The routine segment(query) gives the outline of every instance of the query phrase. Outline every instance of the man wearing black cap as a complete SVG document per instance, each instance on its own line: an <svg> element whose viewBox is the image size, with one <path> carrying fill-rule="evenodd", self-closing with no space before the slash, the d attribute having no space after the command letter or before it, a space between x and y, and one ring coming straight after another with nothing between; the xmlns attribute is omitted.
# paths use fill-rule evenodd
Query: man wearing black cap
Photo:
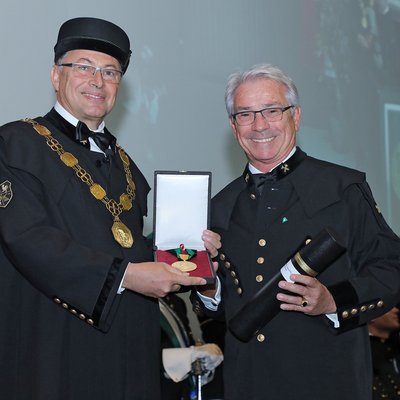
<svg viewBox="0 0 400 400"><path fill-rule="evenodd" d="M157 399L159 395L159 311L157 299L185 285L203 285L204 279L190 277L165 264L152 262L152 251L142 234L143 218L147 211L146 198L150 187L136 165L105 127L104 118L113 109L121 79L128 66L131 53L129 39L123 30L110 22L93 18L75 18L61 25L55 50L55 64L51 71L51 79L57 95L55 107L45 116L11 123L0 128L0 227L1 253L0 308L3 319L0 330L0 399L60 400L95 399ZM213 255L219 245L218 235L205 231L203 241Z"/></svg>
<svg viewBox="0 0 400 400"><path fill-rule="evenodd" d="M292 79L275 66L265 63L234 74L229 78L225 94L226 105L233 134L248 158L244 173L215 196L212 202L211 227L222 236L218 274L222 288L221 293L211 291L203 292L214 300L194 298L194 310L213 316L221 313L229 323L224 346L224 394L228 400L371 400L372 373L369 341L366 323L397 304L400 293L400 241L387 224L375 203L364 173L310 157L296 145L296 136L300 127L301 111L297 89ZM315 263L319 251L325 264L331 241L319 240L319 232L329 227L347 251L333 259L324 271ZM312 249L316 243L322 245L310 253L306 247L309 238ZM256 321L254 326L242 326L249 321ZM259 304L254 299L267 302Z"/></svg>

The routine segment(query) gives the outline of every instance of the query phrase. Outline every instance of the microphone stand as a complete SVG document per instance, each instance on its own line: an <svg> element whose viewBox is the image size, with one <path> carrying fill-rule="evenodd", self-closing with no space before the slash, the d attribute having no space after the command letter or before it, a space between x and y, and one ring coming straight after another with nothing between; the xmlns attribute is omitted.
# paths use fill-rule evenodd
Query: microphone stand
<svg viewBox="0 0 400 400"><path fill-rule="evenodd" d="M197 358L192 364L192 374L196 377L197 395L196 400L202 400L202 376L206 371L204 367L204 362L201 358Z"/></svg>

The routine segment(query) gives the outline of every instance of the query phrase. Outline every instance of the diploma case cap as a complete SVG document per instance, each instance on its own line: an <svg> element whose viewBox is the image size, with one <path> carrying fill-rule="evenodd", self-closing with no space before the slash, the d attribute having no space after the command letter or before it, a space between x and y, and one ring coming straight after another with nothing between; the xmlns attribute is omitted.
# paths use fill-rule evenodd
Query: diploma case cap
<svg viewBox="0 0 400 400"><path fill-rule="evenodd" d="M128 66L131 54L129 38L123 29L116 25L108 21L101 19L89 17L79 17L64 22L60 28L58 35L57 42L54 48L56 63L62 55L71 50L75 50L82 49L102 52L116 58L120 63L124 74Z"/></svg>

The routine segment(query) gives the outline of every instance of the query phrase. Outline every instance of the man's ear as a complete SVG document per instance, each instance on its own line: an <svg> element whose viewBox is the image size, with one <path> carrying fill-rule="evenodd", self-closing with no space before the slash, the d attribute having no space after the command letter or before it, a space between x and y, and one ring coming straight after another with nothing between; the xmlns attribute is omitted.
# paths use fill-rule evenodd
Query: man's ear
<svg viewBox="0 0 400 400"><path fill-rule="evenodd" d="M51 80L54 88L56 92L57 92L59 88L60 72L60 67L56 66L58 65L53 65L53 66L50 73Z"/></svg>
<svg viewBox="0 0 400 400"><path fill-rule="evenodd" d="M236 140L237 138L237 129L236 125L232 116L229 117L229 121L232 131L232 132L234 136Z"/></svg>
<svg viewBox="0 0 400 400"><path fill-rule="evenodd" d="M294 110L294 116L295 128L296 132L298 132L300 128L301 118L301 108L300 106L296 106Z"/></svg>

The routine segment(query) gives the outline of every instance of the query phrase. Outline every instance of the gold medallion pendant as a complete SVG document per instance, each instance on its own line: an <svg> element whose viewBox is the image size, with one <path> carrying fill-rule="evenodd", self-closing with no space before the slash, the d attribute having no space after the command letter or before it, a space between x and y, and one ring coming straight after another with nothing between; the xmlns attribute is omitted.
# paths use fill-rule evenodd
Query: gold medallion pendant
<svg viewBox="0 0 400 400"><path fill-rule="evenodd" d="M119 220L115 220L115 221L112 226L112 231L114 238L121 246L125 248L128 248L132 247L134 240L131 232L129 228Z"/></svg>
<svg viewBox="0 0 400 400"><path fill-rule="evenodd" d="M184 272L187 272L195 270L197 267L198 266L194 263L189 261L177 261L172 264L173 267L178 269Z"/></svg>
<svg viewBox="0 0 400 400"><path fill-rule="evenodd" d="M187 261L189 257L189 254L185 253L182 252L182 253L177 256L180 260L173 263L172 266L184 272L187 272L195 270L198 266L194 263L189 261ZM182 251L184 251L184 248L182 244L181 247Z"/></svg>

